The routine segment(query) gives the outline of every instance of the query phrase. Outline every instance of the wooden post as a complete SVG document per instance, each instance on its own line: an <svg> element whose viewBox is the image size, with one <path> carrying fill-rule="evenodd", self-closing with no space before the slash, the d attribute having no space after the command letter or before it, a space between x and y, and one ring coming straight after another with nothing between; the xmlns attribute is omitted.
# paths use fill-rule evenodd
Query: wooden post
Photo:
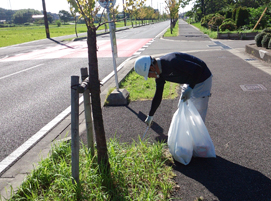
<svg viewBox="0 0 271 201"><path fill-rule="evenodd" d="M94 143L93 130L92 115L92 111L90 102L90 98L89 89L86 89L83 93L84 100L85 116L86 121L87 137L88 149L90 148L91 150L91 154L93 158L94 155ZM81 78L83 82L88 76L88 73L87 68L81 68Z"/></svg>
<svg viewBox="0 0 271 201"><path fill-rule="evenodd" d="M46 37L49 38L50 38L50 34L49 29L48 21L46 7L45 0L42 0L43 9L44 19L46 33Z"/></svg>
<svg viewBox="0 0 271 201"><path fill-rule="evenodd" d="M254 31L256 27L257 27L263 16L267 9L267 7L266 7L259 19L254 27L252 31Z"/></svg>
<svg viewBox="0 0 271 201"><path fill-rule="evenodd" d="M79 84L79 76L71 76L71 141L72 161L72 175L73 179L77 182L77 185L79 182L79 94L77 91L77 87Z"/></svg>

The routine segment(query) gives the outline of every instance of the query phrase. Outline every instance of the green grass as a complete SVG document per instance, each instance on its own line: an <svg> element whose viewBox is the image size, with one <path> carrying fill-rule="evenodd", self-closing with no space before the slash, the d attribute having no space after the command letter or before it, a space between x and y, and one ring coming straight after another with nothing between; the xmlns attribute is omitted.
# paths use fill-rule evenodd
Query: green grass
<svg viewBox="0 0 271 201"><path fill-rule="evenodd" d="M18 26L14 27L0 28L0 47L3 47L32 41L36 40L45 39L46 37L45 29L44 25L33 25L29 26ZM56 25L51 24L49 27L50 36L51 38L61 36L70 35L75 34L75 25L69 24L63 24L59 27ZM84 33L88 30L87 29L85 24L78 24L77 27L77 33ZM115 27L124 27L124 22L117 22ZM106 26L102 25L99 29L100 30L104 30ZM131 26L131 22L129 19L127 22L127 26ZM106 29L109 29L108 25Z"/></svg>
<svg viewBox="0 0 271 201"><path fill-rule="evenodd" d="M192 23L192 25L198 28L199 30L200 28L200 31L204 33L205 34L206 34L211 38L216 39L217 37L217 32L216 31L212 31L206 28L201 26L200 22L196 22L198 23Z"/></svg>
<svg viewBox="0 0 271 201"><path fill-rule="evenodd" d="M152 99L154 95L156 86L155 79L153 78L149 78L145 81L144 77L139 75L134 71L134 70L130 72L120 84L119 87L121 88L125 88L130 93L129 97L130 101ZM163 99L173 99L177 97L178 96L177 89L179 88L179 84L170 82L166 82L164 89L163 95Z"/></svg>
<svg viewBox="0 0 271 201"><path fill-rule="evenodd" d="M179 35L179 27L178 22L177 20L175 27L174 27L171 35L171 29L170 28L168 29L167 30L164 35L164 37L174 37Z"/></svg>
<svg viewBox="0 0 271 201"><path fill-rule="evenodd" d="M204 27L202 27L200 22L196 22L198 23L192 23L192 25L198 28L202 32L205 34L207 34L210 38L217 39L217 31L211 31L211 30ZM250 30L244 30L240 31L242 30L230 31L218 31L221 33L242 33L240 32L244 33L259 32L259 30L254 30L253 32L251 28Z"/></svg>
<svg viewBox="0 0 271 201"><path fill-rule="evenodd" d="M105 173L98 168L97 159L96 155L92 158L90 153L84 145L80 150L80 184L73 184L71 174L71 147L70 142L63 142L53 148L51 156L41 161L38 166L27 178L16 193L14 193L10 201L25 200L51 200L58 201L67 200L71 201L80 200L95 200L99 201L110 200L166 200L170 200L170 195L175 185L172 179L175 175L173 174L171 166L167 166L173 162L170 154L165 147L165 143L159 143L151 144L145 141L139 140L139 143L134 143L129 145L117 142L116 139L111 139L108 145L108 151L110 166L110 173Z"/></svg>
<svg viewBox="0 0 271 201"><path fill-rule="evenodd" d="M263 30L256 30L250 29L248 30L244 30L240 31L242 30L229 31L227 30L223 31L219 31L219 33L248 33L259 32Z"/></svg>

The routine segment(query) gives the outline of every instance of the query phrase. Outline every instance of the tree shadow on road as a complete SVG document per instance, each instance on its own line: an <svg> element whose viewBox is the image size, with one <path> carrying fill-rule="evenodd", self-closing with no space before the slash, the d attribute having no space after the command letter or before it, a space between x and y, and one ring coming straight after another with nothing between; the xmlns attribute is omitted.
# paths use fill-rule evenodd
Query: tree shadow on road
<svg viewBox="0 0 271 201"><path fill-rule="evenodd" d="M212 193L221 201L246 201L267 200L271 200L271 180L260 172L252 169L247 168L243 166L236 164L217 156L218 157L213 159L195 158L192 159L189 165L185 166L175 161L175 166L172 167L177 171L199 182L204 186ZM182 184L182 180L178 181L180 187Z"/></svg>
<svg viewBox="0 0 271 201"><path fill-rule="evenodd" d="M51 38L47 38L50 40L60 45L62 45L68 48L74 49L74 48L65 44Z"/></svg>

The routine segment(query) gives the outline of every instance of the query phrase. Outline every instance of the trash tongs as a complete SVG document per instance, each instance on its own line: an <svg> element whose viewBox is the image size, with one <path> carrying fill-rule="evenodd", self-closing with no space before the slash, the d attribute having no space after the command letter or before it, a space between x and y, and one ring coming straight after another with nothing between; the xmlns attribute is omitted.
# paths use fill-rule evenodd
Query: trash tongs
<svg viewBox="0 0 271 201"><path fill-rule="evenodd" d="M143 140L147 132L150 127L151 126L147 126L146 130L142 138L142 140Z"/></svg>
<svg viewBox="0 0 271 201"><path fill-rule="evenodd" d="M149 127L148 125L142 138L142 140L143 140L147 132L152 125L153 123L153 121Z"/></svg>

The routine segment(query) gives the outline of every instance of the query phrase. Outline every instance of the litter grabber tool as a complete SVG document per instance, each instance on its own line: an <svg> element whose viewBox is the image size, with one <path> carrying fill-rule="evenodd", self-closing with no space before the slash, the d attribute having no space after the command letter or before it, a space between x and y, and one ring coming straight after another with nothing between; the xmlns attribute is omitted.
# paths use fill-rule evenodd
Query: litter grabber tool
<svg viewBox="0 0 271 201"><path fill-rule="evenodd" d="M150 127L151 126L147 126L146 130L142 138L142 140L143 140L146 134Z"/></svg>

